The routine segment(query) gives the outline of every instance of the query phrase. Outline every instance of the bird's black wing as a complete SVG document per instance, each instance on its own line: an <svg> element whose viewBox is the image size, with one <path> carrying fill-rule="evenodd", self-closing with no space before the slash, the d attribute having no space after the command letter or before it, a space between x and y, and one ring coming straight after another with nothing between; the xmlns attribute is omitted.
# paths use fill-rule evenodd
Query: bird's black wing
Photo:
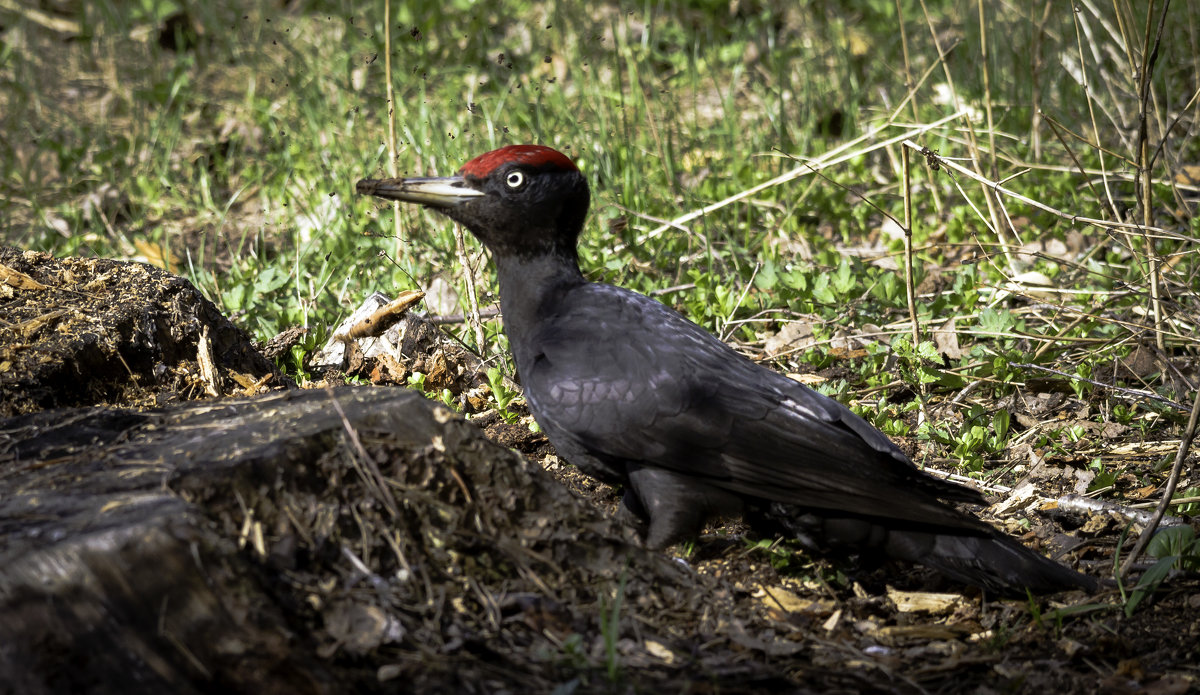
<svg viewBox="0 0 1200 695"><path fill-rule="evenodd" d="M937 480L917 470L888 438L843 406L786 377L749 361L674 311L646 297L621 288L592 284L573 290L539 324L521 375L533 410L559 449L585 454L615 467L631 462L671 470L739 494L819 509L970 529L984 526L938 500L982 501L976 492Z"/></svg>

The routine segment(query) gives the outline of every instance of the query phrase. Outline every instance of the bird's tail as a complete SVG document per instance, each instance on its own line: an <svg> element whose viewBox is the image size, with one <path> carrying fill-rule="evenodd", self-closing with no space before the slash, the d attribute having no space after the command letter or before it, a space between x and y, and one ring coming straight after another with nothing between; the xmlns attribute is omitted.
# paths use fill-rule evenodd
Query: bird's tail
<svg viewBox="0 0 1200 695"><path fill-rule="evenodd" d="M956 580L982 587L986 590L1006 595L1023 594L1026 589L1036 594L1073 589L1096 590L1100 587L1097 579L1070 569L1037 553L1010 537L997 532L981 535L955 535L922 531L898 530L889 532L884 551L889 557L916 562L932 568Z"/></svg>
<svg viewBox="0 0 1200 695"><path fill-rule="evenodd" d="M925 565L955 580L1004 595L1024 595L1027 590L1034 593L1047 593L1072 589L1097 590L1101 584L1096 578L1072 570L1031 550L1014 539L976 520L964 517L962 528L941 527L933 529L899 525L879 519L859 517L829 517L803 513L788 505L772 504L760 518L796 537L807 547L822 552L878 556Z"/></svg>

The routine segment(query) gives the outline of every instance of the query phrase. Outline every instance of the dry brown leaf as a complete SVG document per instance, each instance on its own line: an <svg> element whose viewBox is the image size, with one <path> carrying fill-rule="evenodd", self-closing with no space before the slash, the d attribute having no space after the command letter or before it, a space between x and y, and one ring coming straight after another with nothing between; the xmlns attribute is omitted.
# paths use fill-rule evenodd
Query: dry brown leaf
<svg viewBox="0 0 1200 695"><path fill-rule="evenodd" d="M387 383L398 384L403 384L407 375L406 367L389 354L382 354L377 357L374 366L369 376L370 381L375 384Z"/></svg>
<svg viewBox="0 0 1200 695"><path fill-rule="evenodd" d="M1038 271L1026 271L1011 278L1004 286L1011 291L1036 298L1050 299L1055 295L1047 289L1054 287L1054 283L1045 274Z"/></svg>
<svg viewBox="0 0 1200 695"><path fill-rule="evenodd" d="M166 245L153 242L143 239L134 239L133 244L138 253L138 260L143 260L147 263L171 272L182 264L182 260L170 251Z"/></svg>
<svg viewBox="0 0 1200 695"><path fill-rule="evenodd" d="M803 384L810 386L828 381L825 377L815 374L788 373L787 376L793 380Z"/></svg>
<svg viewBox="0 0 1200 695"><path fill-rule="evenodd" d="M838 359L857 359L866 357L868 352L864 349L858 348L831 347L827 354Z"/></svg>
<svg viewBox="0 0 1200 695"><path fill-rule="evenodd" d="M661 643L653 640L645 640L645 649L652 655L670 665L676 661L676 656L674 652Z"/></svg>
<svg viewBox="0 0 1200 695"><path fill-rule="evenodd" d="M764 345L767 355L773 357L785 352L799 352L814 344L812 323L805 321L793 321L784 324L777 333L766 338Z"/></svg>
<svg viewBox="0 0 1200 695"><path fill-rule="evenodd" d="M1200 184L1200 165L1184 165L1178 168L1175 177L1175 181L1181 185L1193 185Z"/></svg>
<svg viewBox="0 0 1200 695"><path fill-rule="evenodd" d="M352 655L362 655L384 644L397 641L403 637L405 631L403 626L396 617L375 606L356 604L345 600L331 605L324 613L326 629L336 642L324 646L317 652L326 657L331 656L340 649Z"/></svg>
<svg viewBox="0 0 1200 695"><path fill-rule="evenodd" d="M960 347L957 335L956 324L956 320L953 316L941 326L933 331L933 339L938 352L951 360L956 360L961 358L964 352Z"/></svg>
<svg viewBox="0 0 1200 695"><path fill-rule="evenodd" d="M44 327L54 322L58 319L67 314L67 311L60 309L26 321L14 327L24 339L28 339L32 337Z"/></svg>

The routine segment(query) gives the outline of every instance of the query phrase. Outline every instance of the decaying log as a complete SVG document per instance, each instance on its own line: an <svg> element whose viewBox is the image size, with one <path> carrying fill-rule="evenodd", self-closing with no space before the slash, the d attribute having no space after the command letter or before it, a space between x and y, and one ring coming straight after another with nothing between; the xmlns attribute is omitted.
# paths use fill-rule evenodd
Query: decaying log
<svg viewBox="0 0 1200 695"><path fill-rule="evenodd" d="M600 636L591 618L610 602L619 582L630 596L640 596L642 615L691 609L697 602L695 577L661 555L640 551L628 531L572 495L539 468L483 438L475 427L415 392L396 388L341 388L191 403L151 412L97 408L49 411L0 421L0 618L0 693L373 692L395 677L433 688L473 689L492 667L486 655L502 644L545 641L543 648L515 651L501 681L554 683L557 662L540 663L532 654L550 653L571 633Z"/></svg>

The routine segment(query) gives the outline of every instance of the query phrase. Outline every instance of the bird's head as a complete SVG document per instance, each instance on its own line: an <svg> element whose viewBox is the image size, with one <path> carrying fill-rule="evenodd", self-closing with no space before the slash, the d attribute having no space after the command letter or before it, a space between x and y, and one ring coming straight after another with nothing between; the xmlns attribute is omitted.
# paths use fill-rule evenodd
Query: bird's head
<svg viewBox="0 0 1200 695"><path fill-rule="evenodd" d="M418 203L442 213L464 225L496 255L530 256L548 253L568 253L573 259L577 239L583 225L589 203L589 192L586 180L569 158L554 149L538 145L511 145L483 154L466 163L454 177L368 179L357 182L356 192L388 199Z"/></svg>

